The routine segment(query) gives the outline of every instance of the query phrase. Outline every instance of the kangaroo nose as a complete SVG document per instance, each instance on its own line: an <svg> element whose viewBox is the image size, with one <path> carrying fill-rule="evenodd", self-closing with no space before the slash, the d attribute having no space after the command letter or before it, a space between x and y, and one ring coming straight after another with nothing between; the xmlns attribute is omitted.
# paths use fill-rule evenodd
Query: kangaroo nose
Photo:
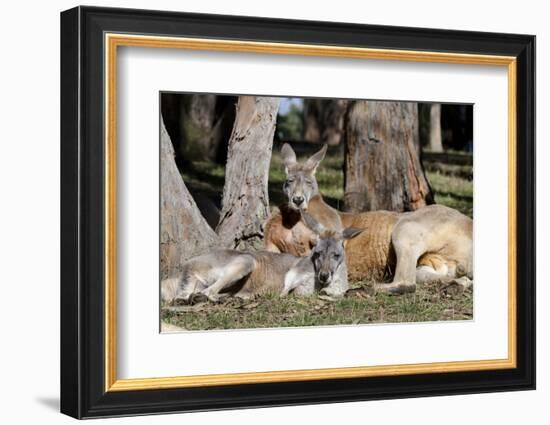
<svg viewBox="0 0 550 425"><path fill-rule="evenodd" d="M300 196L293 197L293 202L298 206L300 206L304 201L304 197Z"/></svg>
<svg viewBox="0 0 550 425"><path fill-rule="evenodd" d="M328 281L329 277L329 273L327 272L320 272L319 275L319 279L322 283L326 283Z"/></svg>

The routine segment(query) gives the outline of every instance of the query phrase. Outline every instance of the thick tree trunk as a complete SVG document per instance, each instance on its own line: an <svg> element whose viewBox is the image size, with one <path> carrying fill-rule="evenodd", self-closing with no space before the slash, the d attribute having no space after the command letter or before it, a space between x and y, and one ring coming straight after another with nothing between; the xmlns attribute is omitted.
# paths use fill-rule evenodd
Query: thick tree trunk
<svg viewBox="0 0 550 425"><path fill-rule="evenodd" d="M321 108L320 99L304 99L304 140L313 143L321 143L321 135L322 129L320 128L321 114Z"/></svg>
<svg viewBox="0 0 550 425"><path fill-rule="evenodd" d="M347 211L354 212L379 210L402 211L414 210L433 202L430 188L424 174L420 160L420 149L418 137L418 108L416 103L399 102L356 101L351 104L347 112L345 127L345 207Z"/></svg>
<svg viewBox="0 0 550 425"><path fill-rule="evenodd" d="M441 123L441 104L430 104L430 127L429 142L430 150L434 152L442 152L443 150L442 142Z"/></svg>
<svg viewBox="0 0 550 425"><path fill-rule="evenodd" d="M342 139L344 127L344 118L348 102L347 100L337 99L305 99L304 104L304 139L309 142L316 143L323 143L331 145L338 145Z"/></svg>
<svg viewBox="0 0 550 425"><path fill-rule="evenodd" d="M279 104L279 99L262 97L240 96L238 100L236 118L229 143L220 221L217 227L217 233L225 246L238 249L258 248L262 246L263 234L263 225L269 213L268 186L269 171L276 120Z"/></svg>
<svg viewBox="0 0 550 425"><path fill-rule="evenodd" d="M343 137L344 127L344 118L348 103L350 103L346 100L340 99L324 101L323 118L323 125L322 142L331 145L339 145Z"/></svg>
<svg viewBox="0 0 550 425"><path fill-rule="evenodd" d="M235 97L197 94L182 94L164 93L161 99L162 114L165 119L166 127L176 151L176 159L181 166L189 156L200 157L221 163L225 162L226 147L231 133L232 124L234 120L234 109Z"/></svg>
<svg viewBox="0 0 550 425"><path fill-rule="evenodd" d="M195 202L187 189L175 164L173 147L163 121L161 121L161 133L160 137L161 149L161 198L160 259L161 279L177 276L181 271L183 262L190 257L197 255L218 244L218 238L200 213Z"/></svg>

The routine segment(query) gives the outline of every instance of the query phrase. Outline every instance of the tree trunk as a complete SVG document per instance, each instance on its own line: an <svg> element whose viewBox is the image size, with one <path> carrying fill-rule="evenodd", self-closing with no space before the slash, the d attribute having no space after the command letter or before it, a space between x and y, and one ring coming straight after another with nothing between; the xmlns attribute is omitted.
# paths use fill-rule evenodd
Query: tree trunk
<svg viewBox="0 0 550 425"><path fill-rule="evenodd" d="M218 244L218 238L202 216L198 209L196 204L186 187L175 163L173 147L163 121L161 119L161 133L160 137L161 149L161 206L160 213L161 217L160 240L160 267L161 279L177 276L182 270L182 265L185 260L201 253L213 246Z"/></svg>
<svg viewBox="0 0 550 425"><path fill-rule="evenodd" d="M339 99L304 99L304 139L309 142L316 143L323 143L331 145L338 145L343 137L344 123L344 117L348 102L347 100Z"/></svg>
<svg viewBox="0 0 550 425"><path fill-rule="evenodd" d="M303 114L304 112L304 140L313 143L321 143L321 130L320 126L321 116L321 109L320 99L304 99Z"/></svg>
<svg viewBox="0 0 550 425"><path fill-rule="evenodd" d="M263 225L269 214L268 185L269 168L279 102L278 98L242 96L238 99L236 118L229 143L220 221L217 227L217 233L225 246L238 249L255 249L262 246L263 234Z"/></svg>
<svg viewBox="0 0 550 425"><path fill-rule="evenodd" d="M380 210L401 211L414 210L433 202L432 194L421 165L418 132L418 107L416 103L408 102L394 102L356 101L351 104L347 112L345 126L345 193L344 197L346 211L354 212Z"/></svg>
<svg viewBox="0 0 550 425"><path fill-rule="evenodd" d="M431 152L442 152L443 150L442 142L441 125L441 104L430 104L430 127L429 144Z"/></svg>
<svg viewBox="0 0 550 425"><path fill-rule="evenodd" d="M331 145L339 145L343 137L344 127L344 118L348 103L350 103L346 100L340 99L334 100L325 100L324 102L322 126L323 127L322 138L322 142Z"/></svg>
<svg viewBox="0 0 550 425"><path fill-rule="evenodd" d="M182 117L186 142L189 146L194 145L193 147L210 159L214 159L211 155L212 146L211 133L215 123L216 100L217 96L213 95L188 95L184 97L184 117Z"/></svg>

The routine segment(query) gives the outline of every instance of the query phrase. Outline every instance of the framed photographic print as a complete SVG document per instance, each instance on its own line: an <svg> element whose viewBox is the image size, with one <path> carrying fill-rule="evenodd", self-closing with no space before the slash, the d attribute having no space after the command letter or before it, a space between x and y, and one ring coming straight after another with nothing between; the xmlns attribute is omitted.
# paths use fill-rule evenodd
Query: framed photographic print
<svg viewBox="0 0 550 425"><path fill-rule="evenodd" d="M535 36L86 7L78 7L61 13L61 189L62 193L61 370L61 412L81 418L532 389L535 385L535 171L534 132Z"/></svg>

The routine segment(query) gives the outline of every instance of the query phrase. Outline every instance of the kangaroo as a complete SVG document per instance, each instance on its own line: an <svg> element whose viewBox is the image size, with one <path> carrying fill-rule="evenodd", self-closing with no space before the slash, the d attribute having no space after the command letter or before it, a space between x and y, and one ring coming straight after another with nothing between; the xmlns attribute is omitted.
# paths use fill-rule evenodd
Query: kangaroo
<svg viewBox="0 0 550 425"><path fill-rule="evenodd" d="M456 210L440 205L431 205L412 212L402 213L383 211L366 212L358 214L341 213L331 207L322 200L315 177L315 171L326 154L326 146L302 164L297 162L296 155L289 145L285 144L281 150L287 179L283 187L289 202L280 208L279 212L271 216L265 226L265 244L267 250L275 252L287 252L297 255L308 255L313 247L315 235L307 227L297 212L306 211L328 229L338 231L344 226L364 229L361 235L347 243L345 247L349 276L354 279L380 279L393 274L393 280L390 284L375 284L376 290L398 294L415 291L417 283L441 282L447 285L458 285L461 290L472 286L473 257L472 220Z"/></svg>
<svg viewBox="0 0 550 425"><path fill-rule="evenodd" d="M325 203L318 189L315 173L320 162L324 159L327 149L326 145L318 152L313 155L303 163L297 162L296 155L290 145L284 144L281 151L287 178L283 186L283 190L288 199L288 203L279 207L280 213L272 215L268 220L265 227L265 249L272 252L286 252L298 256L308 255L317 239L317 235L302 220L301 212L306 211L320 224L326 228L336 231L341 231L343 227L339 212Z"/></svg>
<svg viewBox="0 0 550 425"><path fill-rule="evenodd" d="M333 297L343 296L349 290L345 246L347 242L360 234L364 230L351 227L346 228L342 231L336 231L327 229L312 216L303 211L303 219L316 238L314 246L308 258L309 263L300 262L286 274L282 296L287 295L290 291L300 288L297 293L308 294L313 293L312 281L319 282L315 287L320 287L320 292ZM305 282L296 275L307 276L308 271L303 268L308 267L311 274L311 264L313 264L314 279L309 278L309 282Z"/></svg>
<svg viewBox="0 0 550 425"><path fill-rule="evenodd" d="M363 230L350 228L340 232L328 231L313 218L308 217L308 222L316 236L315 248L308 257L299 257L289 254L263 251L249 252L225 249L217 250L192 258L184 263L182 277L166 279L161 284L161 295L164 302L179 300L190 302L197 298L206 297L209 301L217 302L226 293L230 293L239 298L248 299L256 295L267 293L287 295L292 291L298 295L311 295L317 290L335 297L344 295L348 288L347 271L345 263L344 241L353 238Z"/></svg>

